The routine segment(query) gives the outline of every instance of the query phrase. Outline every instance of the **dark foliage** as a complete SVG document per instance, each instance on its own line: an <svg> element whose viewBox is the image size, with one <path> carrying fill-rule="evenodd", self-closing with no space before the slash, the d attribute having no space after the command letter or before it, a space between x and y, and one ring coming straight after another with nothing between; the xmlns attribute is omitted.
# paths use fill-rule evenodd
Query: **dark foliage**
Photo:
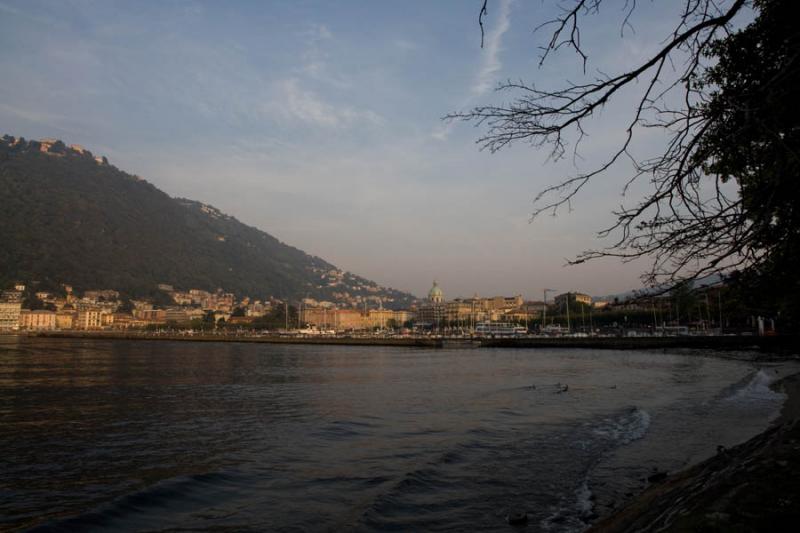
<svg viewBox="0 0 800 533"><path fill-rule="evenodd" d="M702 137L698 150L706 173L735 181L739 184L742 220L735 223L743 229L736 245L743 253L752 255L751 266L734 276L734 286L740 298L750 304L754 314L780 317L779 323L794 328L800 325L800 193L800 109L797 102L800 83L800 34L796 22L797 3L785 0L757 0L754 6L760 11L755 21L743 30L715 43L709 53L719 61L702 78L702 85L714 89L704 109L716 118Z"/></svg>

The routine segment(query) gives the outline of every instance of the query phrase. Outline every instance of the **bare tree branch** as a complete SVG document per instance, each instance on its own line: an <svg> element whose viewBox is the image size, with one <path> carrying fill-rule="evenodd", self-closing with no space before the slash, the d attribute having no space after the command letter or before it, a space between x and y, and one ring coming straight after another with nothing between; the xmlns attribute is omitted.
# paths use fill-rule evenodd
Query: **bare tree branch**
<svg viewBox="0 0 800 533"><path fill-rule="evenodd" d="M484 40L485 34L483 21L483 17L488 14L487 5L489 0L484 0L479 15L478 19L481 33L481 42L480 46L482 50L484 47Z"/></svg>
<svg viewBox="0 0 800 533"><path fill-rule="evenodd" d="M444 119L469 121L487 130L476 142L493 153L519 140L536 147L548 147L551 160L564 158L568 144L574 142L573 157L578 157L578 146L587 134L587 121L625 90L638 91L620 143L606 159L593 168L545 188L536 196L531 221L544 212L553 214L568 207L585 185L627 160L635 170L622 187L623 196L633 184L645 178L653 190L635 205L617 209L615 224L599 232L600 237L616 236L613 244L603 249L586 251L570 262L574 264L600 257L616 257L626 261L650 256L653 266L642 278L651 285L723 271L732 265L758 261L760 252L752 244L756 222L747 216L739 195L725 195L726 179L717 175L708 180L707 163L715 157L701 141L714 121L707 111L709 90L701 81L712 44L730 34L732 21L747 5L747 0L684 0L676 25L657 51L630 69L611 75L600 72L581 82L567 82L563 88L548 90L521 81L500 83L497 91L512 93L515 98L507 104L478 106L468 111L449 114ZM557 17L535 28L554 27L541 51L540 65L559 49L569 48L579 57L585 75L589 55L582 46L580 29L583 18L597 14L603 0L572 0ZM663 153L653 159L639 160L630 151L639 130L655 127L669 136ZM626 0L620 32L633 28L630 20L637 7L636 0ZM484 0L479 17L482 33L487 4Z"/></svg>

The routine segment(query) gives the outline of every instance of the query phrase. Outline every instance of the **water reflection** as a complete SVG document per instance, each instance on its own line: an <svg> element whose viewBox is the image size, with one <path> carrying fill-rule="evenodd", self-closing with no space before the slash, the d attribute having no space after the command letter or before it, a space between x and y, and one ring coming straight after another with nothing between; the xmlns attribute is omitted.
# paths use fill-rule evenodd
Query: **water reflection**
<svg viewBox="0 0 800 533"><path fill-rule="evenodd" d="M696 356L605 351L421 350L391 348L120 341L13 339L0 339L0 441L3 445L0 514L0 529L49 524L68 529L94 526L132 530L153 528L312 529L505 529L504 514L509 508L527 507L535 524L558 523L560 528L583 527L589 489L602 501L610 501L652 464L673 468L726 442L733 442L761 428L780 403L780 396L767 394L748 404L729 401L748 391L755 369L747 363Z"/></svg>

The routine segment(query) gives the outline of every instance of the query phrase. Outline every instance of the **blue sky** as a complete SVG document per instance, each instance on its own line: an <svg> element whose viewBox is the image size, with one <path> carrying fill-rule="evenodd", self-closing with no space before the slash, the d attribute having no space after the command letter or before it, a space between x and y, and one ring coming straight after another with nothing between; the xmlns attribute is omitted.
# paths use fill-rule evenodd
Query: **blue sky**
<svg viewBox="0 0 800 533"><path fill-rule="evenodd" d="M541 188L594 163L619 137L625 106L610 106L597 119L580 161L547 162L547 153L521 145L491 155L474 145L481 131L468 124L444 124L441 116L481 103L503 101L493 90L497 82L510 77L552 86L582 76L578 60L562 53L539 69L537 48L546 36L531 30L552 13L552 2L498 0L490 2L485 47L481 49L477 17L481 1L415 2L210 2L0 1L0 132L32 138L57 137L104 155L123 170L138 174L168 193L207 202L306 251L386 285L423 295L436 277L449 297L518 293L537 298L543 287L606 294L636 287L645 263L621 265L614 260L564 268L565 260L587 248L601 246L594 233L612 221L609 211L619 205L624 171L589 186L566 213L529 222L533 198ZM651 50L670 30L666 7L645 3L634 19L637 31L620 37L621 6L612 2L584 31L592 69L615 70ZM657 140L644 139L641 149L657 146Z"/></svg>

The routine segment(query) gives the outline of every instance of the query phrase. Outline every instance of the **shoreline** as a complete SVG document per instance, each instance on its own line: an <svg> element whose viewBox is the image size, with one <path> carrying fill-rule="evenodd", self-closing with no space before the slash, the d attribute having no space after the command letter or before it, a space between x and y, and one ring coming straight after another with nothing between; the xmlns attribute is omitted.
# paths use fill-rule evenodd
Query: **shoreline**
<svg viewBox="0 0 800 533"><path fill-rule="evenodd" d="M616 533L642 531L795 531L800 517L800 373L795 373L772 383L771 389L787 394L779 415L766 430L746 441L728 449L720 449L717 455L675 473L671 473L664 479L651 485L611 515L602 518L588 527L589 532Z"/></svg>
<svg viewBox="0 0 800 533"><path fill-rule="evenodd" d="M793 336L756 337L752 336L696 336L674 337L549 337L503 338L435 337L322 336L240 335L196 334L190 335L174 334L156 334L147 332L103 331L42 331L15 334L27 338L51 338L196 342L218 342L363 346L397 346L433 348L466 347L535 349L554 348L567 348L611 350L694 349L722 351L756 351L786 355L799 353L800 339Z"/></svg>

